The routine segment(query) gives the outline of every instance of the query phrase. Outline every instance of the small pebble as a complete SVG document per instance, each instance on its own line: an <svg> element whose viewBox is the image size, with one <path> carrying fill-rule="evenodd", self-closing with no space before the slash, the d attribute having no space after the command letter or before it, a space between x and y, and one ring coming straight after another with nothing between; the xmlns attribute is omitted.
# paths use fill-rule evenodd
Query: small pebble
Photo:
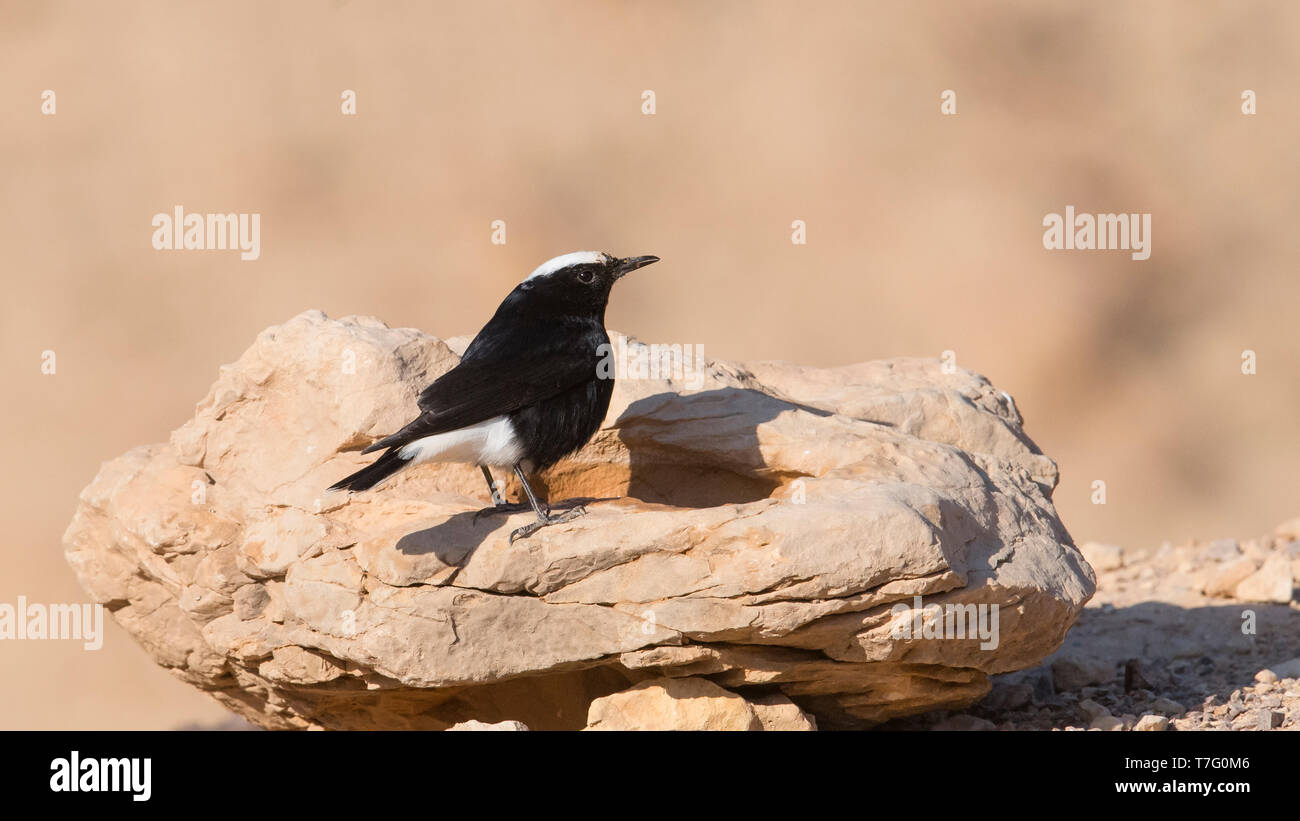
<svg viewBox="0 0 1300 821"><path fill-rule="evenodd" d="M1151 707L1153 711L1166 714L1180 714L1185 712L1185 708L1177 702L1165 697L1161 697L1152 702Z"/></svg>
<svg viewBox="0 0 1300 821"><path fill-rule="evenodd" d="M1108 714L1099 716L1092 721L1089 726L1089 730L1118 731L1123 730L1123 722L1114 716Z"/></svg>
<svg viewBox="0 0 1300 821"><path fill-rule="evenodd" d="M1168 731L1170 724L1169 719L1163 716L1155 714L1148 714L1141 717L1134 727L1134 731Z"/></svg>

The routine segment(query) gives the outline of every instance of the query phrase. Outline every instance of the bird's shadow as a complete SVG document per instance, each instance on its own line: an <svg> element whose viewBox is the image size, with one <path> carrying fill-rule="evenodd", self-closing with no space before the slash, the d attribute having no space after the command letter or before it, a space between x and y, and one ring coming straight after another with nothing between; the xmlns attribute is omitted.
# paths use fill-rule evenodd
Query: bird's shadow
<svg viewBox="0 0 1300 821"><path fill-rule="evenodd" d="M483 509L459 512L436 525L409 533L399 538L395 544L397 551L410 556L433 555L446 566L463 567L475 550L485 542L488 536L503 526L512 514L527 514L527 518L518 522L515 527L532 520L534 515L530 507L523 507L515 511L501 511L489 506ZM563 512L578 506L616 500L620 497L575 497L550 504L551 512Z"/></svg>
<svg viewBox="0 0 1300 821"><path fill-rule="evenodd" d="M754 389L725 388L683 395L673 392L655 394L632 402L613 424L618 437L628 453L625 496L568 498L551 503L552 510L561 511L577 506L628 498L643 502L695 509L753 502L768 498L783 482L767 472L756 429L786 411L800 411L823 417L833 415L830 411L784 400ZM479 546L504 525L507 518L501 511L484 510L458 512L436 525L406 534L396 542L397 549L408 556L433 554L447 566L463 567ZM549 497L549 490L543 477L533 485ZM518 518L515 528L532 519L530 512L527 519Z"/></svg>

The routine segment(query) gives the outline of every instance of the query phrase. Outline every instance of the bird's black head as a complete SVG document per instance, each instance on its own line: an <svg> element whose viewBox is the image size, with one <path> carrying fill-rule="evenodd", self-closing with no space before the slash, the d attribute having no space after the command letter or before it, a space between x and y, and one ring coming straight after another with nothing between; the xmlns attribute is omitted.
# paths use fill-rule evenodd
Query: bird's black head
<svg viewBox="0 0 1300 821"><path fill-rule="evenodd" d="M516 289L516 293L525 294L530 303L546 305L549 310L584 315L594 315L602 318L614 283L623 276L632 271L658 261L658 256L645 256L622 258L600 252L575 252L552 258L536 269Z"/></svg>

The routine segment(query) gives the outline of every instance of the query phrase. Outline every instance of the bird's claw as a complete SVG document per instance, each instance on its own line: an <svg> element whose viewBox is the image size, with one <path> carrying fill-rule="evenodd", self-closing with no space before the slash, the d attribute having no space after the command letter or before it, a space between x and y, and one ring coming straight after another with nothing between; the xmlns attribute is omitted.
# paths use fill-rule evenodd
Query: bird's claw
<svg viewBox="0 0 1300 821"><path fill-rule="evenodd" d="M510 540L511 544L520 539L527 538L542 528L551 525L563 523L586 514L587 510L584 505L579 505L557 516L550 515L549 510L545 518L540 518L522 527L518 528L511 533Z"/></svg>

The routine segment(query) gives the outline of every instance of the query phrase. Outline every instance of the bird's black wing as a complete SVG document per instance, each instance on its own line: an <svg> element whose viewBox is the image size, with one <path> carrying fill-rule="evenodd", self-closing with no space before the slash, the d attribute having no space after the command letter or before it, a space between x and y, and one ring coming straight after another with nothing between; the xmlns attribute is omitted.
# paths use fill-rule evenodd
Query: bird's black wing
<svg viewBox="0 0 1300 821"><path fill-rule="evenodd" d="M419 396L418 404L423 413L399 431L367 447L364 452L399 446L421 438L470 426L520 409L557 395L575 386L597 378L597 357L595 348L586 344L574 345L571 338L568 343L533 347L526 350L504 350L492 355L467 358L427 387Z"/></svg>

